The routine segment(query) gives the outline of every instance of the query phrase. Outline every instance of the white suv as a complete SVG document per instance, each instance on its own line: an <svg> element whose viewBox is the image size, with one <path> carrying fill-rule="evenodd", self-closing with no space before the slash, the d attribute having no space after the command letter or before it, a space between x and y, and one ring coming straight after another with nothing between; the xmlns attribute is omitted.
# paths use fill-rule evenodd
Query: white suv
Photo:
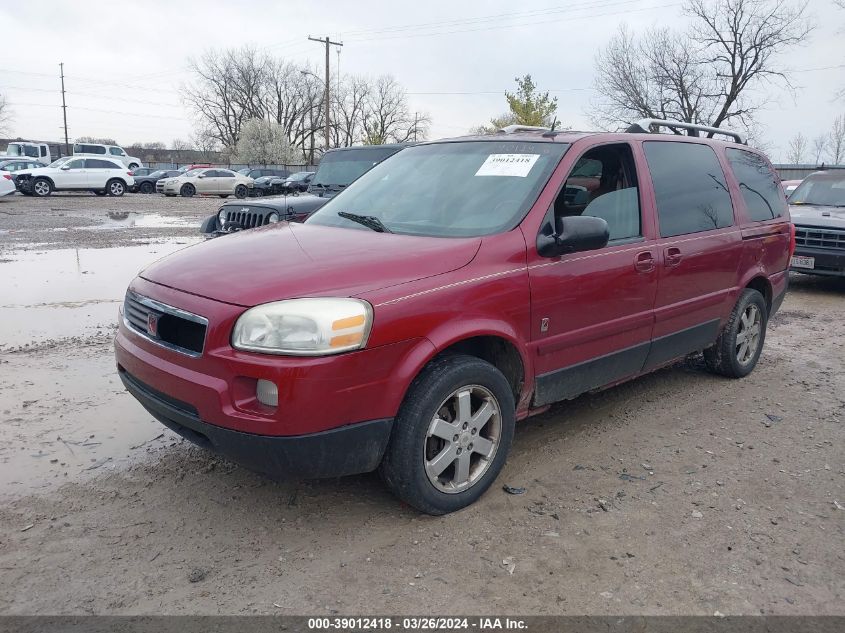
<svg viewBox="0 0 845 633"><path fill-rule="evenodd" d="M103 158L99 159L74 156L57 160L47 167L18 172L16 176L18 189L25 195L33 195L39 197L49 196L53 191L82 191L87 190L99 195L122 196L128 188L134 185L134 178L124 165L114 160Z"/></svg>
<svg viewBox="0 0 845 633"><path fill-rule="evenodd" d="M124 149L118 146L98 144L94 143L75 143L73 147L73 154L76 156L94 156L99 157L106 156L113 160L117 160L130 169L134 169L144 166L139 158L127 155Z"/></svg>

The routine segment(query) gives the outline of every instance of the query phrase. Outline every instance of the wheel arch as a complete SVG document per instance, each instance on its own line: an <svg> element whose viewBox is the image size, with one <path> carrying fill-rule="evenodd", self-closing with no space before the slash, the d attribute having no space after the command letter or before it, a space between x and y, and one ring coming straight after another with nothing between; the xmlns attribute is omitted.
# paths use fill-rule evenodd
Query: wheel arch
<svg viewBox="0 0 845 633"><path fill-rule="evenodd" d="M756 290L762 294L766 303L767 313L771 313L773 297L773 290L771 282L767 277L760 273L759 273L750 279L744 284L744 288Z"/></svg>
<svg viewBox="0 0 845 633"><path fill-rule="evenodd" d="M533 389L533 368L525 351L527 346L507 324L491 322L483 324L478 323L472 328L457 328L455 323L445 324L425 337L432 346L427 348L427 353L414 355L406 360L412 362L414 366L399 373L403 376L402 395L403 400L413 381L432 360L450 354L463 354L476 357L489 362L501 371L511 386L518 412L527 409Z"/></svg>

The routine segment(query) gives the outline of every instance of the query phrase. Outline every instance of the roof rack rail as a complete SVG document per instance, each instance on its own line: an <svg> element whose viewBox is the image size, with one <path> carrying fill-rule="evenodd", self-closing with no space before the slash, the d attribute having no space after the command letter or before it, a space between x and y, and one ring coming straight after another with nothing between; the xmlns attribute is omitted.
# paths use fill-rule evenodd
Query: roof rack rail
<svg viewBox="0 0 845 633"><path fill-rule="evenodd" d="M499 129L500 133L510 134L522 132L547 132L551 130L551 128L540 126L532 126L515 124L513 125L509 125Z"/></svg>
<svg viewBox="0 0 845 633"><path fill-rule="evenodd" d="M698 136L698 132L704 132L710 134L718 134L726 136L741 144L748 144L745 135L739 132L708 126L697 124L665 120L655 119L641 119L627 128L626 132L631 133L652 133L652 128L656 129L662 127L668 128L676 132L679 129L687 130L694 133L690 136Z"/></svg>

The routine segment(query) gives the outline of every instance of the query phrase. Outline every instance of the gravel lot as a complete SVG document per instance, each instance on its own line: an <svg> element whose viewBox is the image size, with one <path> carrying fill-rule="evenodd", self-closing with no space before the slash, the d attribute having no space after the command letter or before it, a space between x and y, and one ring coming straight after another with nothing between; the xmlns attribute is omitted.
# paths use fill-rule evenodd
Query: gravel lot
<svg viewBox="0 0 845 633"><path fill-rule="evenodd" d="M773 319L760 365L747 380L733 381L706 374L697 358L601 393L587 395L520 424L510 459L498 483L473 507L443 518L422 516L392 499L373 474L328 481L275 483L200 451L154 422L122 388L114 370L111 343L117 306L127 283L145 262L198 241L198 223L222 201L134 195L113 199L82 195L56 195L44 200L15 197L0 204L0 418L0 611L7 614L357 613L682 614L845 614L845 427L844 281L795 275L782 311ZM523 496L504 493L505 484L527 488Z"/></svg>

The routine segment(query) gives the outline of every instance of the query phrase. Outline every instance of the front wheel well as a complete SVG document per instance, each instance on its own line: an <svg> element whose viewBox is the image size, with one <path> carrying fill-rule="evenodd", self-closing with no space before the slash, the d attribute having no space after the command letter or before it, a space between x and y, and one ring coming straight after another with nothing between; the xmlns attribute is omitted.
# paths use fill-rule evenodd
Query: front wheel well
<svg viewBox="0 0 845 633"><path fill-rule="evenodd" d="M762 276L757 276L750 281L746 286L746 288L757 290L765 299L767 311L770 315L772 306L772 286L768 279Z"/></svg>
<svg viewBox="0 0 845 633"><path fill-rule="evenodd" d="M440 352L437 357L453 354L464 354L477 357L488 362L497 368L504 375L511 387L515 402L519 401L525 379L524 366L522 358L518 350L509 340L496 336L477 336L455 342Z"/></svg>

